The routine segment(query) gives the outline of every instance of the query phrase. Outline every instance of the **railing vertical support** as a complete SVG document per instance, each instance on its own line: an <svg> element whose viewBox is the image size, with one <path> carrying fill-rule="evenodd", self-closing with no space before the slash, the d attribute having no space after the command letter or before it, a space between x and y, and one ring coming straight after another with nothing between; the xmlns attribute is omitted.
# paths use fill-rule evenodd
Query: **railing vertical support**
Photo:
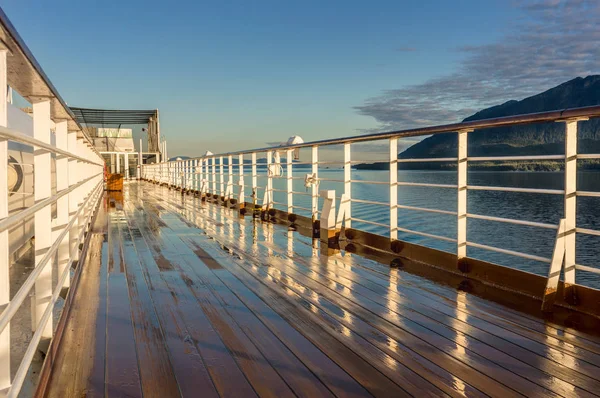
<svg viewBox="0 0 600 398"><path fill-rule="evenodd" d="M272 207L273 195L272 187L273 183L273 172L272 168L273 164L273 156L272 151L267 151L267 185L265 195L266 201L264 201L262 205L264 210L268 210Z"/></svg>
<svg viewBox="0 0 600 398"><path fill-rule="evenodd" d="M234 197L233 184L233 156L229 154L228 159L228 180L227 182L228 200L232 199Z"/></svg>
<svg viewBox="0 0 600 398"><path fill-rule="evenodd" d="M318 146L312 146L311 151L312 174L315 178L315 182L311 186L312 190L311 194L312 198L312 221L315 222L318 218Z"/></svg>
<svg viewBox="0 0 600 398"><path fill-rule="evenodd" d="M347 202L344 224L346 228L351 228L351 197L352 199L351 190L351 143L344 143L344 193L346 196L346 200ZM339 206L343 208L342 202Z"/></svg>
<svg viewBox="0 0 600 398"><path fill-rule="evenodd" d="M129 153L125 153L124 156L124 177L125 179L129 179L130 178L129 167Z"/></svg>
<svg viewBox="0 0 600 398"><path fill-rule="evenodd" d="M53 240L63 232L69 222L69 194L58 199L57 204L57 216L55 220L55 224L53 230ZM69 181L68 177L69 171L68 162L68 158L63 155L57 155L56 164L56 187L57 193L69 188ZM68 230L58 249L57 264L58 274L60 277L68 264L70 256L70 234ZM67 121L56 122L56 145L58 149L68 150L68 136ZM70 284L70 278L66 277L63 287L68 287Z"/></svg>
<svg viewBox="0 0 600 398"><path fill-rule="evenodd" d="M252 168L251 167L252 173L252 190L253 206L252 210L253 212L256 207L258 194L257 189L257 163L256 165L257 160L257 156L255 152L253 152L251 156Z"/></svg>
<svg viewBox="0 0 600 398"><path fill-rule="evenodd" d="M389 235L391 241L397 240L397 224L398 220L397 211L397 195L398 187L397 182L398 172L397 168L398 162L398 138L390 138L389 141L389 218L390 216L389 224L390 228Z"/></svg>
<svg viewBox="0 0 600 398"><path fill-rule="evenodd" d="M469 130L462 130L457 132L458 137L457 176L457 267L462 272L467 272L468 270L465 263L467 252L467 174L468 166L467 162L468 152L468 136Z"/></svg>
<svg viewBox="0 0 600 398"><path fill-rule="evenodd" d="M9 246L9 241L8 230L0 232L0 307L7 305L10 301ZM10 324L8 324L0 334L0 396L2 395L2 391L10 387L11 383L10 358ZM7 120L8 104L6 100L7 94L7 65L6 60L7 54L7 50L0 50L0 126L7 127ZM0 180L4 181L8 181L8 141L5 139L0 139ZM3 182L0 186L0 219L5 219L8 215L8 184Z"/></svg>
<svg viewBox="0 0 600 398"><path fill-rule="evenodd" d="M211 159L211 164L212 168L211 172L212 186L212 190L211 194L215 194L217 193L216 182L216 159L217 158L213 157Z"/></svg>
<svg viewBox="0 0 600 398"><path fill-rule="evenodd" d="M223 200L224 192L224 169L223 156L219 156L219 194L220 200Z"/></svg>
<svg viewBox="0 0 600 398"><path fill-rule="evenodd" d="M77 249L78 241L77 243L79 226L78 219L75 219L71 227L69 234L69 251L72 256L73 263L79 260L79 253ZM78 168L78 161L71 158L68 161L68 183L70 187L78 183L78 176L77 172ZM68 194L69 208L69 218L74 217L78 209L78 200L80 193L78 188ZM76 154L77 152L77 132L73 131L68 133L68 141L67 143L69 152Z"/></svg>
<svg viewBox="0 0 600 398"><path fill-rule="evenodd" d="M53 262L49 261L35 281L35 296L33 301L32 326L33 331L37 330L45 310L49 304L52 294L52 280ZM34 147L34 200L38 202L51 196L51 155L48 151L38 147ZM51 206L47 206L35 212L34 219L35 251L35 266L39 264L52 244ZM47 143L51 143L51 135L50 102L47 98L41 101L33 103L33 132L34 138ZM53 330L51 317L43 328L42 339L51 339Z"/></svg>
<svg viewBox="0 0 600 398"><path fill-rule="evenodd" d="M578 119L574 119L565 121L565 146L564 201L565 237L564 279L565 287L564 292L565 298L569 303L574 304L576 300L574 287L575 283L576 245L576 216L577 198L576 194L577 186L577 147Z"/></svg>
<svg viewBox="0 0 600 398"><path fill-rule="evenodd" d="M240 153L238 163L239 161L239 188L238 205L238 209L242 210L241 209L245 208L245 192L244 169L244 155Z"/></svg>
<svg viewBox="0 0 600 398"><path fill-rule="evenodd" d="M287 188L287 213L293 213L293 159L294 150L289 148L286 153L286 166Z"/></svg>
<svg viewBox="0 0 600 398"><path fill-rule="evenodd" d="M198 167L199 162L198 159L194 159L193 162L193 190L195 194L199 189L199 186L198 181L200 176L199 172Z"/></svg>

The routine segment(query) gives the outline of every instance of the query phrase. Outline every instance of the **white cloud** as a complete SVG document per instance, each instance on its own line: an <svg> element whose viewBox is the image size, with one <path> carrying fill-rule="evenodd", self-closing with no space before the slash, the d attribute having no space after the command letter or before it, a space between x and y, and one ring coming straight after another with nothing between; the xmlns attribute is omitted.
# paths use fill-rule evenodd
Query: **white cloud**
<svg viewBox="0 0 600 398"><path fill-rule="evenodd" d="M395 130L428 125L456 122L483 108L499 104L511 99L521 99L548 89L576 77L600 73L600 29L597 24L600 19L600 0L544 0L523 2L518 6L526 17L519 21L513 33L496 43L457 49L465 54L465 58L457 72L429 80L424 83L386 91L354 108L361 114L373 117L381 124L377 130Z"/></svg>

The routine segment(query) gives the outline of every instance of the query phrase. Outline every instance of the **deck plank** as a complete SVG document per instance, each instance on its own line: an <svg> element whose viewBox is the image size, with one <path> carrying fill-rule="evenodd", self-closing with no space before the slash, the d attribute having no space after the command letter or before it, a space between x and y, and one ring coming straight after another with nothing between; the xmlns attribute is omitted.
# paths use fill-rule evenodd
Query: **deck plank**
<svg viewBox="0 0 600 398"><path fill-rule="evenodd" d="M211 271L249 308L281 340L335 393L347 396L364 396L366 392L356 381L334 364L329 358L345 363L351 372L352 376L364 379L365 382L381 392L385 391L396 391L398 395L404 393L396 386L395 390L390 381L365 363L356 360L355 354L319 330L300 316L296 321L301 323L294 325L307 334L320 335L323 341L319 342L318 348L307 338L290 324L262 300L234 277L229 278L229 273L222 273L226 270L211 270L205 266L204 275L198 274L201 278ZM184 242L179 240L178 252L187 252L197 258ZM176 216L169 219L163 218L167 223L180 221ZM324 355L321 350L329 351L329 357ZM387 385L389 390L382 390ZM379 379L379 385L374 384ZM368 380L369 375L374 379Z"/></svg>
<svg viewBox="0 0 600 398"><path fill-rule="evenodd" d="M105 238L107 233L107 218L104 210L101 206L94 224L90 246L84 264L85 268L82 272L81 277L65 327L60 346L69 346L70 350L59 349L53 364L53 369L61 369L51 373L46 396L52 398L59 398L84 395L91 398L104 397L104 379L106 316L106 286L107 256L108 243ZM89 344L90 340L95 344Z"/></svg>
<svg viewBox="0 0 600 398"><path fill-rule="evenodd" d="M310 277L320 271L325 277L335 275L332 279L340 283L340 278L346 279L345 286L376 302L382 299L394 301L398 305L410 303L412 319L431 329L440 330L436 324L432 324L430 319L455 330L469 345L464 345L487 357L492 356L499 357L497 361L510 370L560 394L568 393L574 390L582 394L586 393L568 382L573 380L588 391L598 391L600 385L596 379L590 376L598 372L598 368L570 355L570 349L560 353L555 347L540 346L539 340L530 341L525 337L470 316L468 324L462 320L467 315L458 312L456 307L451 307L442 302L435 302L425 296L411 297L405 294L405 285L401 290L396 286L397 291L390 290L390 281L377 285L372 283L373 279L357 266L350 271L335 266L335 274L331 263L346 265L336 258L329 258L326 263L321 262L322 258L311 256L312 247L292 244L295 258L287 263ZM283 257L287 257L284 242L274 243L260 240L259 244ZM415 288L413 292L418 294L423 290ZM498 336L489 333L487 329L495 331ZM356 273L360 273L360 278L352 278ZM229 217L230 224L238 225L237 219L232 223ZM419 304L426 301L430 307ZM472 323L481 328L472 327ZM549 375L558 375L558 379ZM442 334L449 332L442 329ZM472 335L478 340L471 340ZM488 345L481 345L480 340Z"/></svg>
<svg viewBox="0 0 600 398"><path fill-rule="evenodd" d="M48 396L193 396L222 397L419 396L600 396L600 337L536 317L355 255L325 257L314 250L311 238L249 217L240 219L236 212L154 184L131 182L125 185L124 199L97 218L101 235L93 262L88 257L48 386Z"/></svg>
<svg viewBox="0 0 600 398"><path fill-rule="evenodd" d="M191 266L198 261L193 260L191 265L181 259L172 259L177 268L194 279L195 283L190 283L190 288L194 293L199 303L221 335L227 336L234 331L234 339L225 341L233 354L237 357L241 367L258 392L260 391L267 396L279 390L285 392L286 388L277 382L270 384L264 384L264 378L269 376L271 382L277 380L267 364L274 364L281 375L294 390L298 394L302 396L327 396L329 392L310 371L299 362L240 301L231 300L233 295L228 295L226 291L214 287L209 291L206 287L206 280L198 280L194 276L194 270ZM170 239L162 239L160 247L172 247ZM248 361L248 358L257 357L257 362ZM261 350L262 354L253 345L250 340ZM234 312L234 317L228 314L225 309L229 312ZM261 355L265 355L266 360L261 359ZM177 251L171 250L171 254Z"/></svg>

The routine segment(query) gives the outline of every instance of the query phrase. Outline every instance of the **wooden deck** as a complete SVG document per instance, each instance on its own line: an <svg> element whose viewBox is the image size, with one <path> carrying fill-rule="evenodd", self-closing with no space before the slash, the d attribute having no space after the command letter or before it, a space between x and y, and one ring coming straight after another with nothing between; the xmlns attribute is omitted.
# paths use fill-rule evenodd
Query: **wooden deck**
<svg viewBox="0 0 600 398"><path fill-rule="evenodd" d="M412 396L545 396L592 396L600 394L600 338L556 325L354 255L323 257L313 248L311 239L277 225L239 218L234 212L149 183L131 183L125 187L123 202L99 212L94 232L103 236L96 250L90 251L46 392L49 397L177 397L227 397Z"/></svg>

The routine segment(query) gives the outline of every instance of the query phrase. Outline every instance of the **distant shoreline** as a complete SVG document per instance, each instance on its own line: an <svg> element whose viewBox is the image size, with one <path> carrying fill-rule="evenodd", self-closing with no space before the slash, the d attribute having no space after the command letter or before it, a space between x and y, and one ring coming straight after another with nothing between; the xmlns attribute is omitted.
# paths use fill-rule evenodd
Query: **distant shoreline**
<svg viewBox="0 0 600 398"><path fill-rule="evenodd" d="M486 171L564 171L564 162L558 161L533 161L529 162L523 161L518 162L472 162L468 165L469 170ZM412 163L398 163L398 170L445 171L452 171L457 169L456 163L418 162ZM374 162L376 163L355 164L352 168L356 170L389 170L389 162ZM595 170L600 171L600 160L595 159L593 160L582 160L578 162L578 170Z"/></svg>

